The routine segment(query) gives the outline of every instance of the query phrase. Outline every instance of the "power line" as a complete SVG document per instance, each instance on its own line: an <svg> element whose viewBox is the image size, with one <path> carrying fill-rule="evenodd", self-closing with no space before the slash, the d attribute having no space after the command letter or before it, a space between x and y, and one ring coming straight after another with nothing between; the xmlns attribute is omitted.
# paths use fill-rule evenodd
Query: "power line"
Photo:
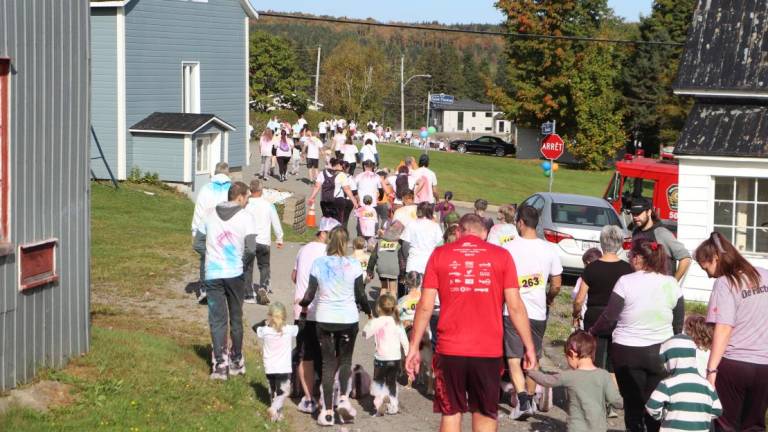
<svg viewBox="0 0 768 432"><path fill-rule="evenodd" d="M523 39L538 39L595 42L636 45L677 46L683 46L683 43L656 41L636 41L623 39L601 38L597 38L574 36L562 36L535 34L529 34L514 32L503 32L479 30L460 29L448 28L438 28L421 25L411 25L391 23L385 23L366 21L360 21L338 18L299 16L273 12L267 12L259 11L259 16L321 22L344 24L362 25L366 26L440 32L469 34L485 36L506 37L513 37Z"/></svg>

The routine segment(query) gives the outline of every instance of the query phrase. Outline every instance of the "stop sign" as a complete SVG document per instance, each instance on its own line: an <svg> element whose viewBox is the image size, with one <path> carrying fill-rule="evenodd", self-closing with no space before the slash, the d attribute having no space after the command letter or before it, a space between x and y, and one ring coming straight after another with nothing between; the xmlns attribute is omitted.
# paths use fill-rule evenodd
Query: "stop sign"
<svg viewBox="0 0 768 432"><path fill-rule="evenodd" d="M555 160L562 156L564 151L564 142L561 137L557 134L548 134L542 141L540 150L542 155L547 159Z"/></svg>

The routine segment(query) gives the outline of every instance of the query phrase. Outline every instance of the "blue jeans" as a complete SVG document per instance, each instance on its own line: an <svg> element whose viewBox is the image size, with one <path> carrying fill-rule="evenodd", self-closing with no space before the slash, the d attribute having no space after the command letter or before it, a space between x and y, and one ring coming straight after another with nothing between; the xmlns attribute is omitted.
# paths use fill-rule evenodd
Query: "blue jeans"
<svg viewBox="0 0 768 432"><path fill-rule="evenodd" d="M231 362L239 361L242 357L243 323L242 324L244 292L244 278L242 274L234 278L206 280L204 284L206 288L208 303L208 316L212 341L214 357L217 365L224 364L224 356L227 351L227 327L229 323L231 345L230 358Z"/></svg>

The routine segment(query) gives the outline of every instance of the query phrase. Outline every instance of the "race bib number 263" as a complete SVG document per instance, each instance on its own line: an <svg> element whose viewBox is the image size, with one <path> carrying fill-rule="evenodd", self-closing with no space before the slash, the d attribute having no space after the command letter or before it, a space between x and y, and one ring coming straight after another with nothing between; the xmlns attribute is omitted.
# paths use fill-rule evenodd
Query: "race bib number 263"
<svg viewBox="0 0 768 432"><path fill-rule="evenodd" d="M525 292L534 290L540 288L544 286L546 282L540 273L533 274L527 275L522 275L518 276L518 281L521 292Z"/></svg>

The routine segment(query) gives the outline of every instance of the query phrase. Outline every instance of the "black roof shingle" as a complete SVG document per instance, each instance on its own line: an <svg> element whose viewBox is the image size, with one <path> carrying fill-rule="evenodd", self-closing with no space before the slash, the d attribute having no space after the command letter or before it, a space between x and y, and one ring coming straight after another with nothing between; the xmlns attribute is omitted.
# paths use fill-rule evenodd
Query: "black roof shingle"
<svg viewBox="0 0 768 432"><path fill-rule="evenodd" d="M222 120L213 114L170 113L158 112L154 112L129 128L130 132L147 132L166 133L193 134L212 121L218 124L222 129L235 130L234 126Z"/></svg>
<svg viewBox="0 0 768 432"><path fill-rule="evenodd" d="M717 156L758 157L768 158L768 106L741 101L725 102L712 100L699 100L691 110L673 153L680 155Z"/></svg>

